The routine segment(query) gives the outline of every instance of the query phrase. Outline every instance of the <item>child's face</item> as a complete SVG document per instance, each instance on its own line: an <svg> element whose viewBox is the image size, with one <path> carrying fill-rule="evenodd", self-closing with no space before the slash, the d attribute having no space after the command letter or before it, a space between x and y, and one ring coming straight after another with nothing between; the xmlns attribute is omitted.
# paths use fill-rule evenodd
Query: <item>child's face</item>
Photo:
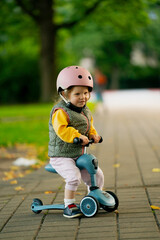
<svg viewBox="0 0 160 240"><path fill-rule="evenodd" d="M74 105L78 107L82 107L86 104L90 97L90 93L88 89L88 87L82 86L76 86L74 87L69 91L68 96L68 100Z"/></svg>

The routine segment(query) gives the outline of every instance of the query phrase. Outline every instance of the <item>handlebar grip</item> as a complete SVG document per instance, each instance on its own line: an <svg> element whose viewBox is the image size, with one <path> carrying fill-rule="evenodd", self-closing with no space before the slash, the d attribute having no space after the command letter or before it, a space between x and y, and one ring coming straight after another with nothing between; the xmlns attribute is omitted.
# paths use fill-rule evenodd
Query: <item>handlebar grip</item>
<svg viewBox="0 0 160 240"><path fill-rule="evenodd" d="M83 140L77 137L75 139L74 137L73 143L75 144L79 144L83 142Z"/></svg>
<svg viewBox="0 0 160 240"><path fill-rule="evenodd" d="M83 143L83 140L77 137L75 138L74 138L73 142L74 144L78 144ZM94 143L94 141L92 138L86 146L90 146L88 145ZM99 141L99 143L103 142L103 138L101 137Z"/></svg>

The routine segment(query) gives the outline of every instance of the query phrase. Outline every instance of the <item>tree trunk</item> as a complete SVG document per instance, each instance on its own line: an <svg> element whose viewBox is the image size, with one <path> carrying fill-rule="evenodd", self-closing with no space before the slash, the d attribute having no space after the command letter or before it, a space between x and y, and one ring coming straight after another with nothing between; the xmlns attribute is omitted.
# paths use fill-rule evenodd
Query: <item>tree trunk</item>
<svg viewBox="0 0 160 240"><path fill-rule="evenodd" d="M56 33L59 29L64 28L70 28L76 25L81 19L90 14L96 9L100 2L100 1L95 2L90 8L87 8L82 18L74 20L69 22L65 22L58 25L54 22L54 0L27 0L29 1L23 0L15 0L19 6L23 9L23 11L33 18L35 22L39 25L40 33L40 44L41 48L40 57L40 62L41 84L41 101L46 102L51 101L56 92L56 77L57 73L56 58Z"/></svg>
<svg viewBox="0 0 160 240"><path fill-rule="evenodd" d="M54 94L56 90L56 85L55 81L56 77L55 72L56 72L55 59L55 34L53 22L54 13L53 10L53 1L51 0L39 0L38 3L39 7L40 19L39 25L40 29L41 50L40 57L40 61L41 81L41 101L46 102L51 101Z"/></svg>

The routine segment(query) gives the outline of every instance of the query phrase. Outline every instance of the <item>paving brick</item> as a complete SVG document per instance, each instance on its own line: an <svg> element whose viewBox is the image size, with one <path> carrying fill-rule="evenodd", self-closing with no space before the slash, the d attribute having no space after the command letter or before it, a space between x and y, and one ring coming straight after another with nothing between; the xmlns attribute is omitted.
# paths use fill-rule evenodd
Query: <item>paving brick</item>
<svg viewBox="0 0 160 240"><path fill-rule="evenodd" d="M139 232L135 231L135 232L128 233L124 233L120 234L120 239L131 239L129 238L137 239L141 239L141 237L143 238L150 239L154 239L156 236L156 238L160 237L160 233L158 232L153 232L155 231L151 232L152 231L148 232L144 231L146 232Z"/></svg>
<svg viewBox="0 0 160 240"><path fill-rule="evenodd" d="M120 202L118 212L108 213L102 209L94 218L68 219L63 217L63 210L57 210L43 211L39 214L34 214L30 208L33 198L38 198L42 200L43 204L59 203L63 203L65 183L61 177L56 174L49 174L42 168L18 180L19 184L24 187L24 191L19 192L15 191L14 186L7 182L0 181L0 239L7 240L11 239L16 240L48 240L52 239L67 240L91 239L128 240L134 240L138 239L143 240L156 240L160 239L160 234L158 226L160 223L160 211L156 210L152 211L150 204L155 205L160 207L160 189L159 174L152 171L153 168L160 168L160 164L159 160L160 154L160 146L159 142L160 128L159 129L160 114L156 113L153 116L145 111L139 112L135 110L125 111L111 110L100 117L95 116L95 124L98 129L99 133L103 135L104 142L101 144L94 145L88 150L96 156L103 171L105 176L104 189L116 192ZM86 186L82 183L78 189L76 197L77 204L86 195ZM46 191L52 191L52 194L45 194Z"/></svg>

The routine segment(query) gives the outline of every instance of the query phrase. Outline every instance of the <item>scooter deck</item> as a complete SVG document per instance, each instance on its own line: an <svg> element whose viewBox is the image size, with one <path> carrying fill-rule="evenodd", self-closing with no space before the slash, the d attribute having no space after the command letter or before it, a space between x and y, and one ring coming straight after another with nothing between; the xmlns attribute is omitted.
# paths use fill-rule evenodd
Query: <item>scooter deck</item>
<svg viewBox="0 0 160 240"><path fill-rule="evenodd" d="M32 209L35 211L44 210L64 210L65 208L64 204L59 204L45 205L37 205L33 203L32 205Z"/></svg>
<svg viewBox="0 0 160 240"><path fill-rule="evenodd" d="M31 205L32 210L36 211L49 210L64 210L65 209L65 205L63 204L59 204L45 205L37 205L33 203L32 202L32 207ZM77 205L78 208L79 206L79 204L75 204Z"/></svg>

